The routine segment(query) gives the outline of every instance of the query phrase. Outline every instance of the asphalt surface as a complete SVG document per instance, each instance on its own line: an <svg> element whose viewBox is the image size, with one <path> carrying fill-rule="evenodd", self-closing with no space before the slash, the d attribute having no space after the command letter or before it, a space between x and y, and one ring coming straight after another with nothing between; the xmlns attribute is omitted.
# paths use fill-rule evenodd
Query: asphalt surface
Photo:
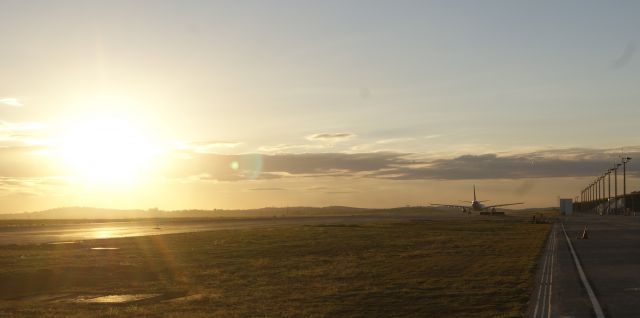
<svg viewBox="0 0 640 318"><path fill-rule="evenodd" d="M573 216L565 219L565 227L568 235L571 239L586 274L603 309L605 316L610 317L640 317L640 218L627 216ZM584 240L576 239L586 226L589 239Z"/></svg>
<svg viewBox="0 0 640 318"><path fill-rule="evenodd" d="M0 245L15 244L36 244L68 242L95 239L156 235L203 231L252 228L294 225L333 223L357 223L395 220L428 219L457 219L470 217L461 213L428 216L424 214L414 215L409 214L393 215L383 215L330 216L308 217L249 218L227 219L178 219L142 220L95 222L86 222L69 224L44 221L8 226L9 225L0 226Z"/></svg>
<svg viewBox="0 0 640 318"><path fill-rule="evenodd" d="M615 216L573 215L564 218L554 226L547 241L547 245L540 259L536 280L537 284L531 298L528 316L533 317L599 317L596 307L600 306L605 317L640 317L640 217ZM567 237L570 241L585 278L585 283L581 279L576 261L572 255ZM589 239L579 239L586 226ZM592 298L589 294L589 287L592 291Z"/></svg>

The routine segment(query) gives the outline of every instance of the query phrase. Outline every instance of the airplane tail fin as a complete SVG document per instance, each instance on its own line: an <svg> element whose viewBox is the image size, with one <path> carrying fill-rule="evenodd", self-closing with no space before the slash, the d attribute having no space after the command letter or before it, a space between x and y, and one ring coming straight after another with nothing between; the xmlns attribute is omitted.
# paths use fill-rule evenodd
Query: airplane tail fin
<svg viewBox="0 0 640 318"><path fill-rule="evenodd" d="M473 185L474 197L474 201L477 201L476 194L475 185Z"/></svg>

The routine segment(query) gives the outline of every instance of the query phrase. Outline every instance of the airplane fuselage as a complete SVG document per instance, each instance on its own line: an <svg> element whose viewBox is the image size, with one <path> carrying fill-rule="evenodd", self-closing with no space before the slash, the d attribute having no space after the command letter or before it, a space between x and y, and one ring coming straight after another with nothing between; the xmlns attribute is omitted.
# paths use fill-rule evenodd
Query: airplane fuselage
<svg viewBox="0 0 640 318"><path fill-rule="evenodd" d="M476 200L475 200L471 202L471 209L474 211L483 211L485 207L485 206L478 201Z"/></svg>
<svg viewBox="0 0 640 318"><path fill-rule="evenodd" d="M496 210L497 207L511 206L514 205L523 204L522 202L516 203L512 203L487 205L480 203L484 201L477 200L475 185L473 187L473 199L470 205L464 205L464 206L452 204L432 204L432 205L449 207L452 208L457 208L461 209L465 213L469 213L473 211L477 212L481 212L481 214L488 213L492 214L497 213Z"/></svg>

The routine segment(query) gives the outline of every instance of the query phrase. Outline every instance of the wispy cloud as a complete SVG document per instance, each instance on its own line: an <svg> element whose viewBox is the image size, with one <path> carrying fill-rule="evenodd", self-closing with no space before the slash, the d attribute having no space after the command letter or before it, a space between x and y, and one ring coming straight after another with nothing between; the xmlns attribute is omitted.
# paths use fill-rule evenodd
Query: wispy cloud
<svg viewBox="0 0 640 318"><path fill-rule="evenodd" d="M632 42L631 42L626 45L621 55L611 62L611 68L616 69L622 68L623 67L629 64L633 58L636 52L636 43Z"/></svg>
<svg viewBox="0 0 640 318"><path fill-rule="evenodd" d="M219 141L207 141L203 142L191 142L181 146L179 148L191 150L197 153L215 153L220 151L232 149L242 145L242 142Z"/></svg>
<svg viewBox="0 0 640 318"><path fill-rule="evenodd" d="M23 105L20 100L16 98L7 97L3 97L1 98L0 99L0 104L7 105L5 106L19 107L23 106Z"/></svg>
<svg viewBox="0 0 640 318"><path fill-rule="evenodd" d="M282 188L268 187L265 187L261 188L251 188L247 190L254 191L286 191L287 189Z"/></svg>
<svg viewBox="0 0 640 318"><path fill-rule="evenodd" d="M300 144L296 145L292 144L279 144L275 145L262 146L258 148L259 151L269 153L274 153L289 152L287 153L296 152L306 152L312 150L319 150L328 148L328 146L323 144Z"/></svg>
<svg viewBox="0 0 640 318"><path fill-rule="evenodd" d="M327 194L348 194L359 193L356 191L328 191L323 193Z"/></svg>
<svg viewBox="0 0 640 318"><path fill-rule="evenodd" d="M402 137L398 138L390 138L377 140L373 142L366 143L355 145L350 148L352 151L365 152L391 151L395 150L394 147L403 146L416 142L416 138L410 137Z"/></svg>
<svg viewBox="0 0 640 318"><path fill-rule="evenodd" d="M13 123L2 121L0 121L0 132L8 132L29 131L43 129L47 127L46 125L41 123L35 122L25 122Z"/></svg>
<svg viewBox="0 0 640 318"><path fill-rule="evenodd" d="M346 140L354 137L357 135L350 133L320 133L316 134L310 135L306 137L307 140L316 141L329 141L333 142Z"/></svg>

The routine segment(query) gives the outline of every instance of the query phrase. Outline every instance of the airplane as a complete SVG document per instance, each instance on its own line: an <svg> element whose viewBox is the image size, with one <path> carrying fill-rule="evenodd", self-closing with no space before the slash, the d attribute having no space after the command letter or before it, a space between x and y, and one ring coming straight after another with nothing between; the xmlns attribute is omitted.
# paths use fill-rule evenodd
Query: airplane
<svg viewBox="0 0 640 318"><path fill-rule="evenodd" d="M515 203L511 203L491 205L487 206L481 203L488 201L486 200L482 201L478 201L476 197L476 190L474 184L473 189L474 196L471 205L464 205L442 204L430 204L433 206L437 206L453 208L457 208L461 209L463 213L470 213L473 211L478 211L482 214L496 213L496 207L510 206L513 205L523 204L523 202Z"/></svg>

